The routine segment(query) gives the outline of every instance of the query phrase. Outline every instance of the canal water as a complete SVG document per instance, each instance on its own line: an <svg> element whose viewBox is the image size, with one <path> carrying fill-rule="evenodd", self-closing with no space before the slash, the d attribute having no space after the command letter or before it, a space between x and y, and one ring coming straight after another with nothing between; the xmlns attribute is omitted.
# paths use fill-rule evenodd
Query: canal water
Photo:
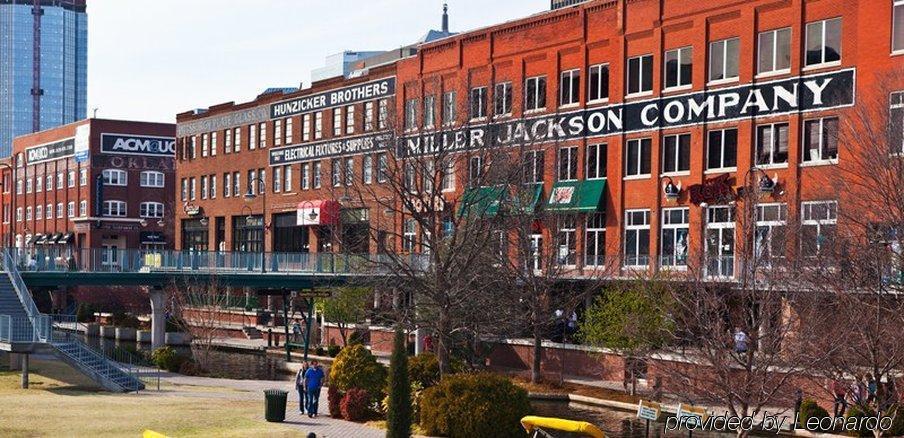
<svg viewBox="0 0 904 438"><path fill-rule="evenodd" d="M594 407L572 403L568 403L552 401L535 401L531 403L535 415L590 422L605 432L607 437L622 438L646 438L645 422L637 419L634 412L628 412L611 409ZM664 428L665 424L660 422L650 424L650 437L688 437L687 430L665 432ZM729 436L729 434L693 431L693 437L705 438Z"/></svg>

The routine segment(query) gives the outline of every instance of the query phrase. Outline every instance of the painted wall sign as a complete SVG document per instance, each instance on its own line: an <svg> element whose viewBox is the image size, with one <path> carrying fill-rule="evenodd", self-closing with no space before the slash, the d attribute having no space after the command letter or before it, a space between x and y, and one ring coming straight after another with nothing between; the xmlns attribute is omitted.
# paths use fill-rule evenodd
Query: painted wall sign
<svg viewBox="0 0 904 438"><path fill-rule="evenodd" d="M270 106L270 117L274 119L351 104L367 100L383 98L395 94L395 76L378 80L310 95L276 103Z"/></svg>
<svg viewBox="0 0 904 438"><path fill-rule="evenodd" d="M175 157L175 138L171 137L152 136L132 134L113 134L103 133L101 136L101 152L107 154L142 155Z"/></svg>
<svg viewBox="0 0 904 438"><path fill-rule="evenodd" d="M246 125L263 122L269 119L269 107L265 106L260 106L253 108L240 110L217 116L213 116L201 119L178 123L176 129L178 137L188 136L193 135Z"/></svg>
<svg viewBox="0 0 904 438"><path fill-rule="evenodd" d="M75 138L69 138L63 140L28 148L25 152L27 164L34 164L42 162L49 161L74 155Z"/></svg>
<svg viewBox="0 0 904 438"><path fill-rule="evenodd" d="M345 155L370 152L384 148L392 139L390 132L371 135L332 140L278 148L270 150L269 161L272 166Z"/></svg>
<svg viewBox="0 0 904 438"><path fill-rule="evenodd" d="M803 112L818 111L854 105L855 99L855 69L849 69L827 73L797 77L657 98L497 123L465 127L461 129L405 138L402 153L415 155L435 153L440 150L449 151L560 141L588 137L601 137L653 130Z"/></svg>
<svg viewBox="0 0 904 438"><path fill-rule="evenodd" d="M729 174L724 174L714 178L705 180L702 184L695 184L688 187L691 202L695 204L699 204L703 202L710 203L717 203L728 202L736 198L736 193L731 183Z"/></svg>

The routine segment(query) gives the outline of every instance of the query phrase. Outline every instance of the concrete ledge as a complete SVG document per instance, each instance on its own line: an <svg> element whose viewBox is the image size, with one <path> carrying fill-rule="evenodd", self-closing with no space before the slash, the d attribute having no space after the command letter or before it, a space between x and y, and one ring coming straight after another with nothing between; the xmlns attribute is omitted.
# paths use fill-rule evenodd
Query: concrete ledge
<svg viewBox="0 0 904 438"><path fill-rule="evenodd" d="M85 334L88 336L96 337L100 335L100 325L96 323L89 323L85 324Z"/></svg>
<svg viewBox="0 0 904 438"><path fill-rule="evenodd" d="M177 332L167 332L165 335L165 345L185 346L190 345L192 340L191 335L187 333Z"/></svg>
<svg viewBox="0 0 904 438"><path fill-rule="evenodd" d="M101 326L99 332L101 337L113 339L115 338L116 331L116 327L112 326Z"/></svg>
<svg viewBox="0 0 904 438"><path fill-rule="evenodd" d="M142 343L148 343L152 342L152 332L149 330L138 330L136 333L136 338L137 342Z"/></svg>
<svg viewBox="0 0 904 438"><path fill-rule="evenodd" d="M136 329L127 327L117 327L115 330L115 336L116 340L127 341L136 341Z"/></svg>

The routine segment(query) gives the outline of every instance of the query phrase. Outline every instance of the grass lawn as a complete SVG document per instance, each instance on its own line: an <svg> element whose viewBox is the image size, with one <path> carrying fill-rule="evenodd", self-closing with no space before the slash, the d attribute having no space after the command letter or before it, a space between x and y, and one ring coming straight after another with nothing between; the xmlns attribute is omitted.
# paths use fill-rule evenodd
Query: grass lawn
<svg viewBox="0 0 904 438"><path fill-rule="evenodd" d="M70 436L103 437L126 436L137 437L146 429L177 437L194 436L299 436L299 430L282 425L268 423L263 420L263 400L242 400L234 390L206 387L177 387L173 385L163 386L161 392L145 391L139 394L115 394L101 391L91 382L62 363L31 360L30 389L20 389L20 376L19 372L0 371L0 437ZM175 391L190 392L187 396L174 396Z"/></svg>

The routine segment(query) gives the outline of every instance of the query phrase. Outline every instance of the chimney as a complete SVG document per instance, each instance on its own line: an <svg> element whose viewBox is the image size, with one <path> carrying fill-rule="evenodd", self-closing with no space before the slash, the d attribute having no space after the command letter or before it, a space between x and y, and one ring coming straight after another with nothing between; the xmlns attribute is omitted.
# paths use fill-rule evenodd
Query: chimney
<svg viewBox="0 0 904 438"><path fill-rule="evenodd" d="M447 33L449 32L449 23L448 8L448 4L444 3L443 9L442 24L442 32Z"/></svg>

